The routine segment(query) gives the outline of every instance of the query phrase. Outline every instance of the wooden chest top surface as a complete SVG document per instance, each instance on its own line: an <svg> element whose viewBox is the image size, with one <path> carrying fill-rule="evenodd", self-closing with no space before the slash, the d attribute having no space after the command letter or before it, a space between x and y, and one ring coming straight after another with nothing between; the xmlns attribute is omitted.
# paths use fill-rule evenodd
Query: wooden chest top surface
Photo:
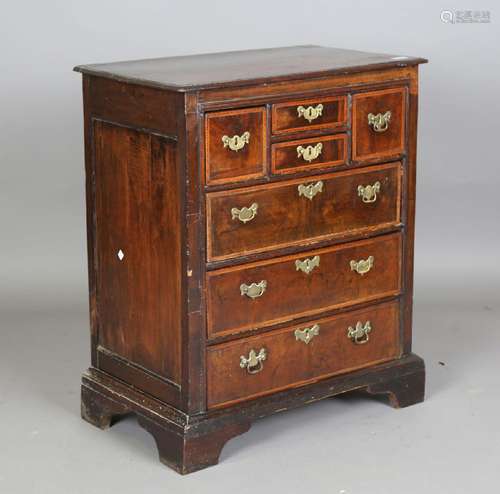
<svg viewBox="0 0 500 494"><path fill-rule="evenodd" d="M312 77L360 72L414 65L428 61L423 58L364 52L360 51L309 45L253 50L235 51L207 54L149 59L77 66L74 70L84 73L118 80L141 83L142 85L166 88L180 91L244 85L272 81L297 79L303 77Z"/></svg>

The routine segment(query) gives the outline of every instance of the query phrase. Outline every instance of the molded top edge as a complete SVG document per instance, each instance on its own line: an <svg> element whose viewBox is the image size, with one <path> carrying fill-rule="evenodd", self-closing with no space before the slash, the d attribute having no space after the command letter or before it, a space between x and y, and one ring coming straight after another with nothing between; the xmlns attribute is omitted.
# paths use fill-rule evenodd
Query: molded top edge
<svg viewBox="0 0 500 494"><path fill-rule="evenodd" d="M296 79L304 77L318 77L339 74L344 74L415 65L428 62L423 58L374 53L311 45L227 52L127 61L76 66L74 70L81 73L123 81L146 86L157 87L177 91L183 91L236 86Z"/></svg>

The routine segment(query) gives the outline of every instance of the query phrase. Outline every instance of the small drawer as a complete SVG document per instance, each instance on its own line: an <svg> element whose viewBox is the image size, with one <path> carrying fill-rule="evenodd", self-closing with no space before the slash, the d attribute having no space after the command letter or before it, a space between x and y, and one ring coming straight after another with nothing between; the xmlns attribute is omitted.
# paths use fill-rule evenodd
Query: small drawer
<svg viewBox="0 0 500 494"><path fill-rule="evenodd" d="M264 176L266 169L266 144L267 126L266 111L264 107L208 113L205 116L205 167L207 184L217 184L234 182Z"/></svg>
<svg viewBox="0 0 500 494"><path fill-rule="evenodd" d="M272 171L276 174L285 174L312 169L332 167L346 163L347 149L347 135L344 134L308 139L304 139L280 143L272 145Z"/></svg>
<svg viewBox="0 0 500 494"><path fill-rule="evenodd" d="M392 360L400 357L399 330L399 305L396 301L376 306L310 322L299 326L294 326L264 334L210 347L207 351L207 395L208 407L212 408L290 388L299 386L334 375Z"/></svg>
<svg viewBox="0 0 500 494"><path fill-rule="evenodd" d="M400 155L404 151L406 103L406 88L394 88L385 90L356 94L353 98L353 136L352 157L353 161L374 160Z"/></svg>
<svg viewBox="0 0 500 494"><path fill-rule="evenodd" d="M344 244L294 255L209 272L207 276L207 322L209 338L246 331L295 318L318 314L322 311L369 301L398 294L400 290L401 266L401 234L392 234L372 239Z"/></svg>
<svg viewBox="0 0 500 494"><path fill-rule="evenodd" d="M306 130L334 128L345 126L347 121L347 111L346 96L338 96L294 101L272 105L272 130L273 134L283 134L289 132L293 132Z"/></svg>
<svg viewBox="0 0 500 494"><path fill-rule="evenodd" d="M286 181L278 183L207 194L207 261L221 260L303 243L368 232L374 232L378 229L398 224L400 220L400 184L401 168L398 162L391 164Z"/></svg>

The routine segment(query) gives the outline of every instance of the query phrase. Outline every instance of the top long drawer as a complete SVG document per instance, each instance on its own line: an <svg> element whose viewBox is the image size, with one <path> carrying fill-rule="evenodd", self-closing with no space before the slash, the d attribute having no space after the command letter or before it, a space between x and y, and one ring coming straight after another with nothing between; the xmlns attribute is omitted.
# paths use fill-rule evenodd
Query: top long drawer
<svg viewBox="0 0 500 494"><path fill-rule="evenodd" d="M207 261L221 260L270 250L300 243L318 241L351 234L369 232L400 223L401 166L399 162L363 169L319 176L311 178L207 194Z"/></svg>

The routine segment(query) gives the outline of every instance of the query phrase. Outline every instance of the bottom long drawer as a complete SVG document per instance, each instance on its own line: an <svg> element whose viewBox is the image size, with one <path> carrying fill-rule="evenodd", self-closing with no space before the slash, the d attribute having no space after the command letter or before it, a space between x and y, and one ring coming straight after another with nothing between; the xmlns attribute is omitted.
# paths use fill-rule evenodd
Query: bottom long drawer
<svg viewBox="0 0 500 494"><path fill-rule="evenodd" d="M399 303L395 301L316 320L305 325L293 326L267 333L207 348L207 399L209 408L224 405L281 390L286 388L299 386L338 373L342 373L396 358L400 356L399 333Z"/></svg>

